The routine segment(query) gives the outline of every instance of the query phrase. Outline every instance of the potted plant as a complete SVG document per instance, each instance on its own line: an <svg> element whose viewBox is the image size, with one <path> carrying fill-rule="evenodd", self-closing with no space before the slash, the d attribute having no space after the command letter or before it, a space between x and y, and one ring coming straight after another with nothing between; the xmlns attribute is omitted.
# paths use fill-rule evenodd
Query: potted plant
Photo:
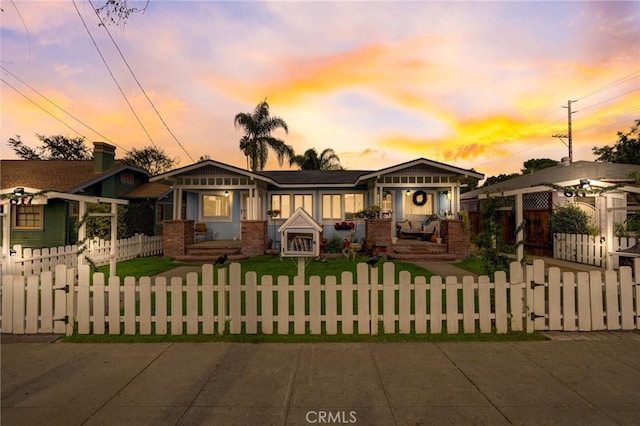
<svg viewBox="0 0 640 426"><path fill-rule="evenodd" d="M380 206L376 205L372 205L367 207L364 211L364 213L365 217L371 219L376 218L380 216L381 210Z"/></svg>

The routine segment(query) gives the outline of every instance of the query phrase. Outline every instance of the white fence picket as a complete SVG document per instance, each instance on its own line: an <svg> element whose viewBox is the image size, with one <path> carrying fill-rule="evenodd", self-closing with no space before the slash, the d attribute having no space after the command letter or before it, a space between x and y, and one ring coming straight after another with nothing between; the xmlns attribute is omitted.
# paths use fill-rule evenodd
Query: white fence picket
<svg viewBox="0 0 640 426"><path fill-rule="evenodd" d="M53 333L53 314L54 310L53 299L53 275L51 271L47 270L41 274L40 295L40 328L39 332L44 333Z"/></svg>
<svg viewBox="0 0 640 426"><path fill-rule="evenodd" d="M38 249L24 248L18 244L13 246L15 254L7 258L7 264L2 264L2 274L10 274L37 275L45 271L53 271L56 265L63 264L69 267L77 267L79 255L89 259L97 266L109 264L110 260L110 249L111 241L97 239L87 241L86 250L80 250L77 245L71 245ZM146 257L162 254L162 236L146 236L138 233L136 236L126 239L116 240L117 252L116 261L128 260L137 257Z"/></svg>
<svg viewBox="0 0 640 426"><path fill-rule="evenodd" d="M216 283L212 264L203 266L201 285L195 272L189 273L184 284L182 278L173 277L168 288L166 278L127 278L111 277L105 288L103 274L89 275L89 266L81 265L77 272L62 265L56 267L55 282L51 271L25 277L21 275L4 275L2 282L2 333L71 332L74 326L80 334L174 334L224 333L228 322L230 333L299 334L378 333L378 320L385 333L459 333L492 332L505 333L509 331L528 330L638 330L639 309L633 297L638 297L640 284L634 281L630 267L622 267L619 274L613 271L574 274L551 267L545 279L543 263L537 262L524 268L515 263L511 265L509 282L505 273L497 272L493 283L484 275L476 280L469 276L460 282L454 277L432 277L429 283L422 277L416 277L414 284L408 271L399 271L397 283L394 265L386 261L382 271L382 282L378 284L378 270L363 263L358 266L358 284L354 285L352 273L342 273L340 285L335 277L328 277L323 284L319 277L310 277L308 286L298 277L292 284L287 276L278 277L274 288L273 277L263 276L259 286L255 271L243 274L237 262L219 269ZM277 309L274 313L274 291Z"/></svg>

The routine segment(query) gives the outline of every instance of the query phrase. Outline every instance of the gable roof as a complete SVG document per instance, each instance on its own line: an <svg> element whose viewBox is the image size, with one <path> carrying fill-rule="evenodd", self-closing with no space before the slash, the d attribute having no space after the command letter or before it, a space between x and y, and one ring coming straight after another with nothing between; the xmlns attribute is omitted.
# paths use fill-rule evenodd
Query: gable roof
<svg viewBox="0 0 640 426"><path fill-rule="evenodd" d="M130 170L149 175L145 170L132 166L123 160L116 160L113 166L100 173L94 172L94 160L1 160L0 165L0 189L21 186L63 192L73 193L124 170Z"/></svg>
<svg viewBox="0 0 640 426"><path fill-rule="evenodd" d="M461 194L461 199L470 199L475 198L479 195L489 193L497 193L506 191L523 189L549 183L553 184L557 184L568 181L586 179L614 183L633 182L629 175L633 172L640 172L640 165L625 164L582 161L578 161L570 164L561 164L523 175L492 185Z"/></svg>
<svg viewBox="0 0 640 426"><path fill-rule="evenodd" d="M399 172L406 169L410 169L417 166L425 166L434 171L438 170L462 175L466 177L474 178L479 180L484 178L484 174L474 171L460 168L443 163L423 158L419 158L414 160L389 167L376 171L369 172L369 174L365 174L360 178L363 180L372 178L387 174Z"/></svg>

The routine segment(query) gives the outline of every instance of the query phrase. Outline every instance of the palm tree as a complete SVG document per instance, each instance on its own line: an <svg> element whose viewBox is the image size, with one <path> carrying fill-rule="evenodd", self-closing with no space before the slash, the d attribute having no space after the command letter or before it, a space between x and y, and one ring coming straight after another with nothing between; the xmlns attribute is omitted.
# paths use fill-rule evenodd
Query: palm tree
<svg viewBox="0 0 640 426"><path fill-rule="evenodd" d="M297 155L290 158L290 165L297 164L301 170L342 170L345 169L341 166L339 158L332 149L328 148L322 151L322 154L318 155L316 149L312 148L305 151L304 155Z"/></svg>
<svg viewBox="0 0 640 426"><path fill-rule="evenodd" d="M247 158L247 169L254 171L264 170L263 169L267 161L269 147L276 153L279 165L282 165L284 158L291 159L294 155L294 151L292 147L281 140L272 136L271 132L279 128L284 129L288 134L288 127L286 123L282 118L270 116L268 104L266 100L258 104L252 113L238 113L234 119L234 124L236 128L243 128L246 134L240 139L239 148Z"/></svg>

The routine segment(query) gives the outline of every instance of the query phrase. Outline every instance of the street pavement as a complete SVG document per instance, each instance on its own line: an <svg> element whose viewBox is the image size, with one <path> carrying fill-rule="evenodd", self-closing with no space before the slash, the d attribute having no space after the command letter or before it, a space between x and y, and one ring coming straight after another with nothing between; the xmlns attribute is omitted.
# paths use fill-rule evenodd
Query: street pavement
<svg viewBox="0 0 640 426"><path fill-rule="evenodd" d="M405 425L545 425L636 425L640 423L640 343L637 332L618 332L615 338L598 341L588 340L517 342L395 343L137 343L131 344L3 343L1 347L1 422L3 426L22 425L295 425L322 424Z"/></svg>

